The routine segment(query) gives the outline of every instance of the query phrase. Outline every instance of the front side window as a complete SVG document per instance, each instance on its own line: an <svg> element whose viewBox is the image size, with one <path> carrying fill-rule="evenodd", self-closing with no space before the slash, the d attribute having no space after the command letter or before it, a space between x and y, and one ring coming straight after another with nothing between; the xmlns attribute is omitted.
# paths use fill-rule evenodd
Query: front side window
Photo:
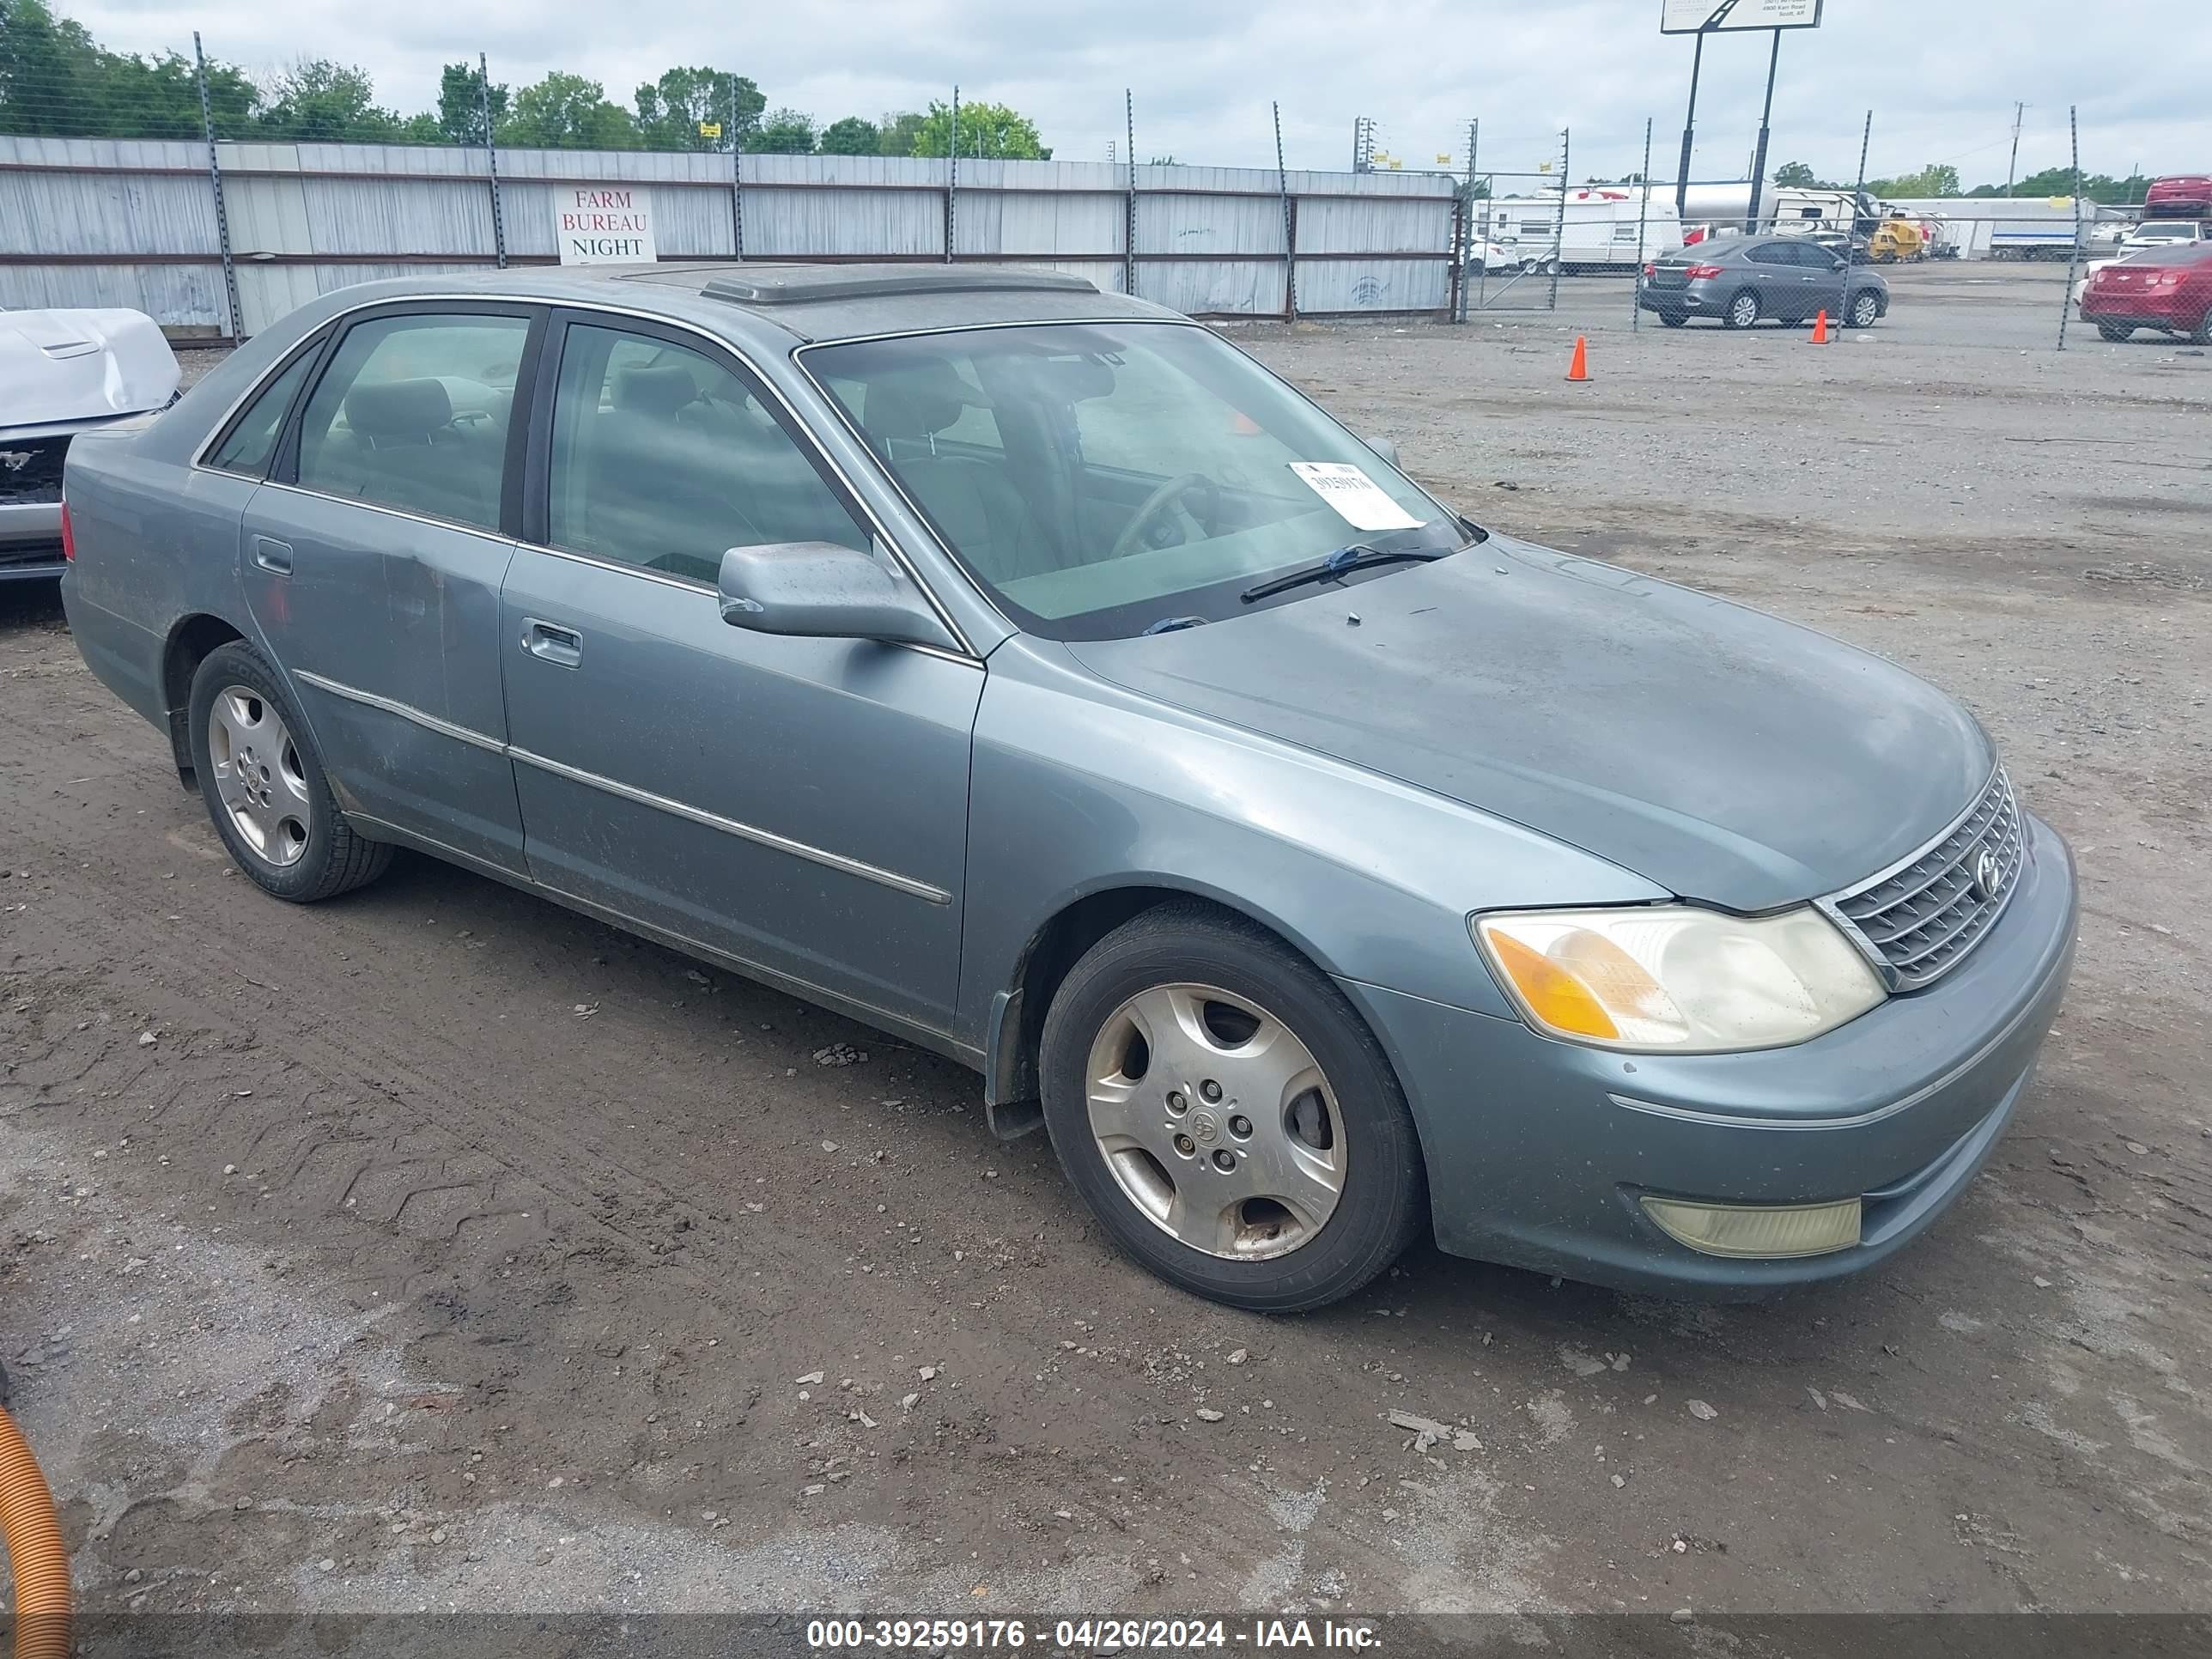
<svg viewBox="0 0 2212 1659"><path fill-rule="evenodd" d="M410 314L370 319L349 329L307 404L301 424L297 482L305 488L483 529L498 529L508 431L529 324L525 318L488 314Z"/></svg>
<svg viewBox="0 0 2212 1659"><path fill-rule="evenodd" d="M1181 324L1043 324L809 348L800 358L968 569L1030 630L1060 639L1120 638L1173 617L1224 617L1249 606L1248 589L1346 549L1443 555L1467 544L1469 534L1455 518L1314 405L1206 330ZM1290 603L1316 590L1299 588L1262 599Z"/></svg>
<svg viewBox="0 0 2212 1659"><path fill-rule="evenodd" d="M301 349L293 361L258 392L207 458L208 465L257 478L264 477L273 458L283 422L300 386L313 367L318 350L310 347Z"/></svg>
<svg viewBox="0 0 2212 1659"><path fill-rule="evenodd" d="M554 403L549 534L554 546L714 585L724 551L734 546L823 540L866 551L872 541L798 445L734 370L700 352L649 336L612 328L573 325L568 331Z"/></svg>

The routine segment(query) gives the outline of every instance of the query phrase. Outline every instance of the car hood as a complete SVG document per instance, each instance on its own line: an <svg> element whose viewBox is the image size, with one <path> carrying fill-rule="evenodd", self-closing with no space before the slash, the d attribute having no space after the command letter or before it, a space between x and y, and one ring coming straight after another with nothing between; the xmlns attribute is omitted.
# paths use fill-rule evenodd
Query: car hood
<svg viewBox="0 0 2212 1659"><path fill-rule="evenodd" d="M1849 888L1926 844L1969 806L1996 764L1991 745L1972 717L1942 692L1879 657L1726 601L1601 563L1494 538L1457 556L1196 629L1066 647L1090 671L1133 691L1389 775L1575 845L1686 897L1744 912L1774 908Z"/></svg>
<svg viewBox="0 0 2212 1659"><path fill-rule="evenodd" d="M123 309L0 311L0 386L6 387L5 408L0 408L0 436L33 436L165 406L175 394L179 379L176 359L156 323L143 313Z"/></svg>

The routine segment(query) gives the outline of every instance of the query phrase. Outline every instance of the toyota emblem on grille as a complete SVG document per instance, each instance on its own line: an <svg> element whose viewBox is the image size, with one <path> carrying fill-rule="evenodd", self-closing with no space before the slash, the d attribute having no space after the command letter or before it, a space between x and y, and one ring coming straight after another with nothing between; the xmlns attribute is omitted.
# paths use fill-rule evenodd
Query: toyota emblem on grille
<svg viewBox="0 0 2212 1659"><path fill-rule="evenodd" d="M1975 896L1985 902L1996 897L2001 878L2000 866L1993 851L1985 846L1979 852L1973 865L1972 890Z"/></svg>

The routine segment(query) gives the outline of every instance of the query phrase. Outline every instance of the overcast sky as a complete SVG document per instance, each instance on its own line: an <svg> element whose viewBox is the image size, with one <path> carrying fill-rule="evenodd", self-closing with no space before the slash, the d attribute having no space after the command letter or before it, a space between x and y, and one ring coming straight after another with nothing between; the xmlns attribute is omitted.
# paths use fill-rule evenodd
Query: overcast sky
<svg viewBox="0 0 2212 1659"><path fill-rule="evenodd" d="M261 72L301 55L356 61L373 71L382 102L407 112L432 105L441 62L489 53L494 80L520 85L556 67L590 75L625 104L637 84L674 63L732 69L756 78L772 106L792 105L828 119L922 106L960 83L963 96L1006 101L1032 117L1060 157L1102 160L1121 134L1122 88L1134 89L1138 154L1216 164L1271 164L1270 100L1280 100L1290 166L1346 167L1355 116L1376 118L1382 147L1415 167L1463 153L1468 118L1482 118L1484 167L1529 169L1554 151L1559 126L1573 129L1575 175L1613 175L1640 167L1644 118L1655 118L1654 173L1671 177L1678 153L1693 45L1657 33L1662 0L1559 0L1555 3L1407 0L1368 6L1329 0L786 0L775 4L607 4L605 0L56 0L111 46L187 51L196 27L211 53ZM2021 173L2067 162L2067 106L2080 106L2085 170L2212 171L2212 25L2200 0L1827 0L1821 28L1784 35L1771 161L1804 160L1828 176L1855 173L1862 116L1874 108L1873 176L1951 161L1969 185L2005 177L2014 100L2027 100ZM1719 37L1708 46L1698 120L1697 177L1742 178L1753 144L1771 35Z"/></svg>

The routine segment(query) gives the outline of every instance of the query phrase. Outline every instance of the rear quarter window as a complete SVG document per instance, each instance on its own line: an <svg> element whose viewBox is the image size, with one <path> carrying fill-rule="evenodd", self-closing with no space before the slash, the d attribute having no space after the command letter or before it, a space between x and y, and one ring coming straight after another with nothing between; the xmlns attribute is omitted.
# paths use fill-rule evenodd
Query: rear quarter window
<svg viewBox="0 0 2212 1659"><path fill-rule="evenodd" d="M267 476L286 416L319 350L320 338L301 347L279 373L254 394L207 456L206 464L213 468L258 478Z"/></svg>

